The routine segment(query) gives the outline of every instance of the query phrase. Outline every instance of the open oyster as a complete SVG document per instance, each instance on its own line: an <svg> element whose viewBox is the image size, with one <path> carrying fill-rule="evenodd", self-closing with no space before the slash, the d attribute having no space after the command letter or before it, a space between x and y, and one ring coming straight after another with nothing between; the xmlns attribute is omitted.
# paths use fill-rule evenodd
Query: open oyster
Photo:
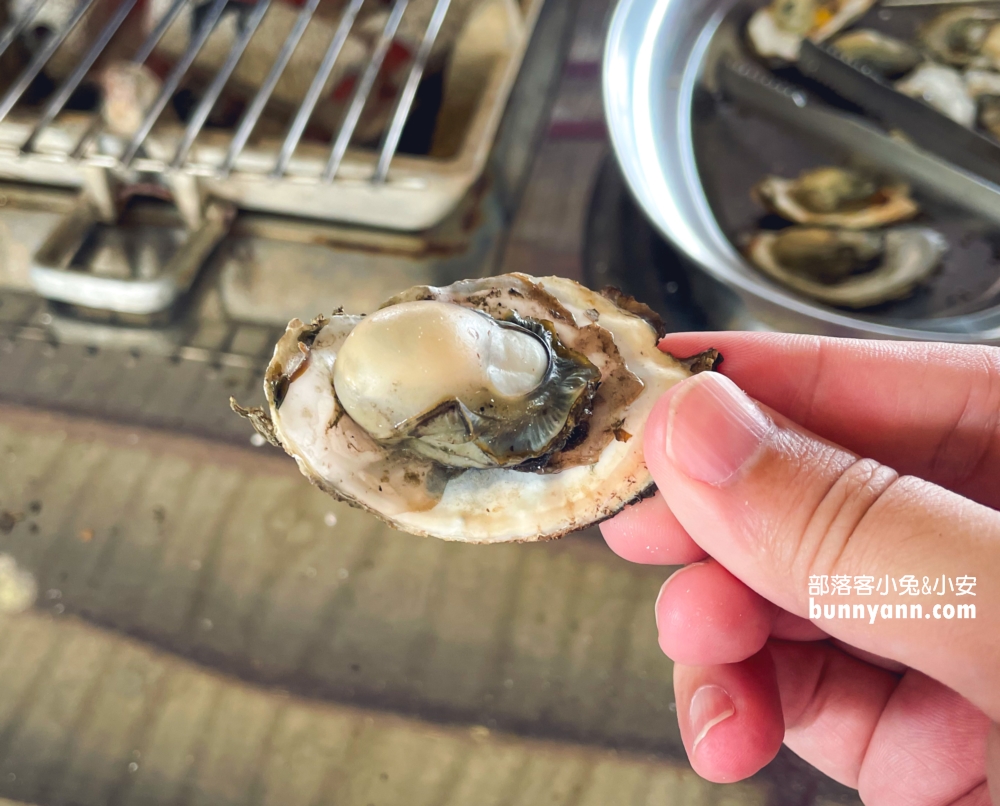
<svg viewBox="0 0 1000 806"><path fill-rule="evenodd" d="M367 318L340 313L306 324L294 319L277 345L264 380L269 411L235 407L260 433L294 457L303 473L326 492L369 511L407 532L469 542L523 541L557 537L610 516L653 490L653 481L643 461L642 436L647 415L663 391L694 372L712 367L719 356L713 351L683 362L656 349L662 326L650 308L618 293L595 294L570 280L512 274L436 288L420 286L396 296Z"/></svg>
<svg viewBox="0 0 1000 806"><path fill-rule="evenodd" d="M785 230L758 232L751 240L747 249L748 258L763 272L784 285L805 295L832 305L853 308L863 308L906 296L938 267L947 245L942 235L928 228L908 227L883 232L865 232L804 227L791 227Z"/></svg>
<svg viewBox="0 0 1000 806"><path fill-rule="evenodd" d="M956 70L947 66L926 62L894 85L896 89L906 95L922 100L953 120L968 128L975 122L976 102L969 92L963 75Z"/></svg>
<svg viewBox="0 0 1000 806"><path fill-rule="evenodd" d="M950 9L938 15L921 29L920 38L924 45L941 61L956 66L992 67L1000 63L1000 12L995 8L970 6Z"/></svg>
<svg viewBox="0 0 1000 806"><path fill-rule="evenodd" d="M774 58L790 62L797 61L802 40L808 38L816 43L824 41L867 12L875 0L773 0L769 5L756 11L748 23L747 34L754 51L761 57L770 59Z"/></svg>
<svg viewBox="0 0 1000 806"><path fill-rule="evenodd" d="M913 70L923 59L919 51L908 43L872 29L859 29L841 34L831 41L831 46L845 58L859 66L866 67L884 77L893 78Z"/></svg>
<svg viewBox="0 0 1000 806"><path fill-rule="evenodd" d="M767 177L754 188L754 195L762 204L781 216L795 223L854 229L865 229L883 226L911 218L919 212L919 206L911 199L907 185L889 185L881 187L872 179L858 172L837 167L821 167L803 173L795 180L772 176Z"/></svg>

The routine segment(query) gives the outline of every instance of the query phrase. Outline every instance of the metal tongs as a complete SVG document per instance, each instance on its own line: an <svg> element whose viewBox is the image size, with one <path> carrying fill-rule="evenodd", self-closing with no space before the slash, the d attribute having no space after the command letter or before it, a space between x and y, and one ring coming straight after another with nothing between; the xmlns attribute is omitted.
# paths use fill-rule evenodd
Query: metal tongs
<svg viewBox="0 0 1000 806"><path fill-rule="evenodd" d="M797 66L802 73L824 85L841 97L859 106L869 115L879 120L888 128L901 130L917 145L976 175L1000 185L1000 145L978 133L961 125L919 100L900 93L867 68L853 64L825 46L806 40L802 44Z"/></svg>
<svg viewBox="0 0 1000 806"><path fill-rule="evenodd" d="M729 98L794 128L869 165L872 169L890 172L904 178L921 190L1000 225L1000 147L986 138L959 125L922 102L903 95L867 71L850 64L823 47L804 40L798 65L800 71L864 110L890 130L900 130L907 139L891 135L863 117L839 110L811 97L805 90L783 82L750 60L732 57L720 63L717 77L721 88Z"/></svg>

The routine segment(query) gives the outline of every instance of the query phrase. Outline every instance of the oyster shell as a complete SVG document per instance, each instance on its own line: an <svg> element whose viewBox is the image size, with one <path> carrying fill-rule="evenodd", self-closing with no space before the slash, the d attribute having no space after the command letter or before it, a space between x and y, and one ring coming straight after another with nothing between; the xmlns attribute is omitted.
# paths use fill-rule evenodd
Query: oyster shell
<svg viewBox="0 0 1000 806"><path fill-rule="evenodd" d="M992 95L988 95L980 98L978 115L978 124L994 138L1000 140L1000 96Z"/></svg>
<svg viewBox="0 0 1000 806"><path fill-rule="evenodd" d="M823 42L866 13L875 0L773 0L769 5L756 11L752 16L747 26L747 34L754 51L763 58L793 62L798 59L801 42L805 37L815 42Z"/></svg>
<svg viewBox="0 0 1000 806"><path fill-rule="evenodd" d="M754 195L763 205L787 219L800 224L855 229L868 229L902 221L911 218L919 212L919 206L909 197L909 188L905 185L889 185L881 187L872 179L856 171L835 167L821 167L803 173L795 180L772 176L767 177L754 188Z"/></svg>
<svg viewBox="0 0 1000 806"><path fill-rule="evenodd" d="M367 318L338 313L307 324L294 319L277 345L264 381L269 410L233 408L248 418L262 435L294 456L302 472L326 492L371 512L407 532L469 542L525 541L557 537L613 515L625 505L652 492L654 483L643 461L642 434L650 409L666 389L696 371L711 368L719 356L713 351L685 362L657 350L662 324L649 308L619 293L597 294L570 280L511 274L438 288L420 286L396 296Z"/></svg>
<svg viewBox="0 0 1000 806"><path fill-rule="evenodd" d="M920 40L936 58L948 64L961 67L969 66L988 67L997 64L1000 57L1000 12L996 8L980 7L963 7L945 11L934 18L920 30Z"/></svg>
<svg viewBox="0 0 1000 806"><path fill-rule="evenodd" d="M1000 73L988 70L970 69L964 73L964 80L967 94L976 100L982 96L1000 96Z"/></svg>
<svg viewBox="0 0 1000 806"><path fill-rule="evenodd" d="M942 235L928 228L906 227L880 233L798 227L792 227L786 230L761 232L752 237L747 249L748 258L764 273L793 290L831 305L852 308L863 308L906 296L938 267L947 245Z"/></svg>
<svg viewBox="0 0 1000 806"><path fill-rule="evenodd" d="M953 120L966 127L971 127L975 121L976 103L969 93L963 76L955 69L945 66L928 62L923 64L903 79L894 84L896 89L906 95L922 100Z"/></svg>
<svg viewBox="0 0 1000 806"><path fill-rule="evenodd" d="M872 29L859 29L841 34L831 41L831 46L847 59L861 67L866 67L884 77L889 78L900 76L912 70L923 60L919 51L908 43Z"/></svg>

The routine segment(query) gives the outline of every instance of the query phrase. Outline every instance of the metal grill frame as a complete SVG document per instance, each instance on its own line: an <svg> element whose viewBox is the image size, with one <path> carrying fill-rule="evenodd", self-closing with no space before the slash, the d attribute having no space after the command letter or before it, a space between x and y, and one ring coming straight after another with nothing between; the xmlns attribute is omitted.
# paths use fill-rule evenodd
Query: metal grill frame
<svg viewBox="0 0 1000 806"><path fill-rule="evenodd" d="M482 172L499 121L543 0L522 0L516 45L502 64L496 65L466 133L464 146L454 158L446 160L397 154L399 140L437 36L450 6L450 0L437 0L377 152L349 146L390 44L410 2L396 0L363 70L339 128L324 156L323 147L301 141L303 134L364 0L351 0L281 144L273 149L268 142L250 145L250 137L320 1L310 0L302 7L267 76L231 133L205 129L205 122L272 0L258 0L250 7L241 30L186 126L157 125L157 121L220 19L227 0L212 0L186 51L175 63L135 134L116 157L96 147L102 127L99 113L64 112L67 103L138 0L122 0L70 75L61 82L37 117L18 114L17 104L33 80L98 0L79 0L71 17L46 43L0 99L0 177L47 184L92 187L97 171L122 176L134 171L163 175L191 227L197 226L205 199L215 197L243 208L413 231L432 227L450 211ZM175 0L132 57L134 62L145 63L177 15L197 0ZM46 0L38 0L23 17L0 31L0 56L42 8ZM158 143L171 157L153 158L143 150L155 128Z"/></svg>

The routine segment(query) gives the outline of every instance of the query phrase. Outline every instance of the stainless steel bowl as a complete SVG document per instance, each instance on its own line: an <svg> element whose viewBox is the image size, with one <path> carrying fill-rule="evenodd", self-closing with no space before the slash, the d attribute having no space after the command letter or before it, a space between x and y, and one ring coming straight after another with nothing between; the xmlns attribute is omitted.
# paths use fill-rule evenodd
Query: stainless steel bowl
<svg viewBox="0 0 1000 806"><path fill-rule="evenodd" d="M604 55L603 76L604 102L612 143L629 187L653 224L704 272L736 293L752 319L771 329L844 336L994 343L1000 343L1000 308L994 306L959 316L911 318L848 313L813 304L768 281L745 261L719 226L699 177L692 123L693 102L702 85L719 30L735 4L732 0L620 0L612 19Z"/></svg>

